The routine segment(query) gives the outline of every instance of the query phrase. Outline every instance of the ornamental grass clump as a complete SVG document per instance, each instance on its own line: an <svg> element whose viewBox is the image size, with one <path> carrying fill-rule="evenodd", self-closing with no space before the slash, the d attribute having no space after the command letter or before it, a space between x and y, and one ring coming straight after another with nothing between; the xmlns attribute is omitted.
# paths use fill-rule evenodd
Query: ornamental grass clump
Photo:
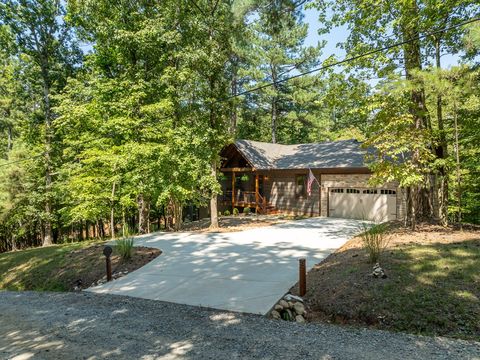
<svg viewBox="0 0 480 360"><path fill-rule="evenodd" d="M363 246L369 256L369 260L371 263L375 263L379 262L382 253L388 245L389 239L386 234L387 230L386 224L376 224L369 228L365 223L363 226L363 231L361 235Z"/></svg>
<svg viewBox="0 0 480 360"><path fill-rule="evenodd" d="M133 246L134 242L133 238L124 238L116 240L116 246L119 253L121 257L122 261L126 261L130 259L131 259L133 251Z"/></svg>

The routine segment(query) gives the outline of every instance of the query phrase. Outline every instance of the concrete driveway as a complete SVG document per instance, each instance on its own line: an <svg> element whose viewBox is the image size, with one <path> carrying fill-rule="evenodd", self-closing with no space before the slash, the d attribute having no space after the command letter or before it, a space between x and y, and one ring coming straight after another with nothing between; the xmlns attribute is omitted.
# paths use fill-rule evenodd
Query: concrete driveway
<svg viewBox="0 0 480 360"><path fill-rule="evenodd" d="M298 278L298 259L303 257L307 259L308 270L361 230L361 221L348 219L320 218L311 218L271 226L249 229L241 232L219 233L155 233L135 238L135 245L158 248L164 251L161 255L145 266L117 280L86 290L98 293L109 293L184 304L210 307L219 309L261 314L268 312L275 302L295 284Z"/></svg>

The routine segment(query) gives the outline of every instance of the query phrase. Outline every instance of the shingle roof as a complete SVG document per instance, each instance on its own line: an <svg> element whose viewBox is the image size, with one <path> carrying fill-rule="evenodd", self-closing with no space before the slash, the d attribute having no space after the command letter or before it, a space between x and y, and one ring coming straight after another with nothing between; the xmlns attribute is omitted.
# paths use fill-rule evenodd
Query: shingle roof
<svg viewBox="0 0 480 360"><path fill-rule="evenodd" d="M247 140L237 140L234 145L252 165L256 170L277 169L305 169L309 168L314 169L337 168L359 168L366 167L364 157L369 151L361 147L361 143L356 140L347 140L317 143L289 145L276 144Z"/></svg>

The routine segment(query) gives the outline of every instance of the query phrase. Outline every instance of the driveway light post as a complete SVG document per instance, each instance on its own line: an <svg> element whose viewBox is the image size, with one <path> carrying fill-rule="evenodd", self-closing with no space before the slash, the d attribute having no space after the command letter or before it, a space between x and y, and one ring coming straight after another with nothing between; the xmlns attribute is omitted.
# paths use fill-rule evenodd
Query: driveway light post
<svg viewBox="0 0 480 360"><path fill-rule="evenodd" d="M299 295L303 297L306 293L306 258L301 258L303 259L299 259Z"/></svg>
<svg viewBox="0 0 480 360"><path fill-rule="evenodd" d="M111 281L112 279L111 261L112 247L107 245L107 246L104 247L103 252L106 258L106 267L107 281Z"/></svg>

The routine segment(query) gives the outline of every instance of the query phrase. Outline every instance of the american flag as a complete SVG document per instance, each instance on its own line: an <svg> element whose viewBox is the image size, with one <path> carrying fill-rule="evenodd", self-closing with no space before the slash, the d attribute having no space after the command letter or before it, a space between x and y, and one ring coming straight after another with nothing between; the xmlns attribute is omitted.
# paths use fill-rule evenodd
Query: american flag
<svg viewBox="0 0 480 360"><path fill-rule="evenodd" d="M311 196L312 190L312 186L314 181L317 181L318 184L318 180L315 177L311 169L309 169L309 173L307 181L307 192L308 196Z"/></svg>

